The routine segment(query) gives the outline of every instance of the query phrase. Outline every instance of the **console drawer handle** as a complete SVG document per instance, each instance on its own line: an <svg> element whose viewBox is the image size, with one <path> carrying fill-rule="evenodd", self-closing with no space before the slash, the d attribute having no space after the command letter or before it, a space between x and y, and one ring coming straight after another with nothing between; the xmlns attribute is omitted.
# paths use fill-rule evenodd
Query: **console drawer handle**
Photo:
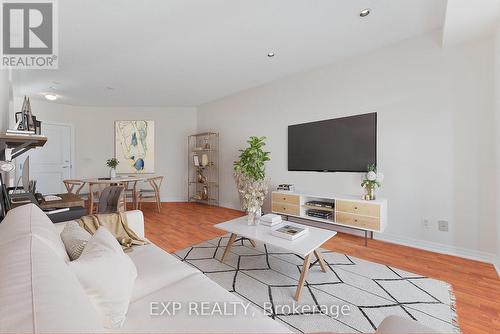
<svg viewBox="0 0 500 334"><path fill-rule="evenodd" d="M353 208L356 210L359 208L356 206Z"/></svg>

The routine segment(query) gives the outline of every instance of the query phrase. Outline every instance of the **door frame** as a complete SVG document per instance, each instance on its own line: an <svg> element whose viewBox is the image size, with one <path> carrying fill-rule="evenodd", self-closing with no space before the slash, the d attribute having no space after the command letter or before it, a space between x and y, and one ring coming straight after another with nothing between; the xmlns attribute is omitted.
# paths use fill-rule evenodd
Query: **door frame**
<svg viewBox="0 0 500 334"><path fill-rule="evenodd" d="M70 178L74 178L75 174L76 176L75 169L75 128L73 123L68 123L52 121L42 121L42 130L43 128L43 124L46 124L58 126L68 126L70 129ZM47 138L48 141L51 138Z"/></svg>

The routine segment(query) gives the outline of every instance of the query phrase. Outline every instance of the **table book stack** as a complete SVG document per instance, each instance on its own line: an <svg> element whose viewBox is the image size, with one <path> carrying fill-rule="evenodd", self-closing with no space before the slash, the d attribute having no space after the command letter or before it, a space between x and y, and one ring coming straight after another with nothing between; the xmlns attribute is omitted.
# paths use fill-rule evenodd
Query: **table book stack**
<svg viewBox="0 0 500 334"><path fill-rule="evenodd" d="M287 224L287 225L277 227L277 228L272 230L272 235L285 239L290 240L294 240L298 238L307 234L308 233L308 229L306 226L302 226L292 225Z"/></svg>
<svg viewBox="0 0 500 334"><path fill-rule="evenodd" d="M282 223L282 218L280 215L272 214L266 214L260 218L260 223L265 226L269 226L270 227L275 226L281 223Z"/></svg>

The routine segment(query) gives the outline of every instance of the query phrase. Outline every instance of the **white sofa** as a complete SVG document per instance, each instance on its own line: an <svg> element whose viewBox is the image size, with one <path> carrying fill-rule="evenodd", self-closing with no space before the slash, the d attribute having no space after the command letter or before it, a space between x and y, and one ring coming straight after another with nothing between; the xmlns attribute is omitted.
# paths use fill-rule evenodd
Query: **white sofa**
<svg viewBox="0 0 500 334"><path fill-rule="evenodd" d="M33 205L27 205L10 211L0 226L0 332L9 333L99 332L106 331L94 307L68 265L69 259L59 235L65 223L54 225L40 209ZM256 309L252 309L256 315L247 317L242 312L233 317L190 316L185 307L174 316L150 316L150 302L191 302L195 301L240 302L241 300L224 289L198 271L181 262L153 244L135 248L129 255L137 267L138 274L125 324L119 331L126 332L215 332L220 333L225 332L284 333L289 331L285 326L269 318ZM127 218L130 226L140 237L144 237L143 217L140 211L127 212Z"/></svg>
<svg viewBox="0 0 500 334"><path fill-rule="evenodd" d="M64 223L54 225L40 209L33 205L27 205L10 211L5 219L0 224L0 333L73 333L110 332L103 328L99 315L77 279L67 264L69 260L60 236ZM130 333L142 332L235 333L284 333L290 331L284 325L264 315L259 309L251 307L251 312L244 314L241 309L235 316L190 316L185 306L175 316L159 315L150 316L151 302L178 302L184 305L189 302L226 302L239 303L241 300L218 285L197 270L183 263L153 244L136 247L129 255L137 267L138 275L124 326L116 331ZM140 237L144 237L144 225L142 211L132 211L127 213L128 224ZM389 332L394 333L395 328L391 326Z"/></svg>

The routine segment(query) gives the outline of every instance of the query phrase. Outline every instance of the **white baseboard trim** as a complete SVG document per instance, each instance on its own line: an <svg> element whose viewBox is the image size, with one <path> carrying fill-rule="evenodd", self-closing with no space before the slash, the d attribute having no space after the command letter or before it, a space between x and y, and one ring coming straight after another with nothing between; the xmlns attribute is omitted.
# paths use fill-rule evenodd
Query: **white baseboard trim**
<svg viewBox="0 0 500 334"><path fill-rule="evenodd" d="M188 201L187 198L175 197L161 197L161 202L186 202Z"/></svg>
<svg viewBox="0 0 500 334"><path fill-rule="evenodd" d="M485 252L447 245L429 241L404 237L383 233L375 233L374 238L378 240L384 241L401 245L438 253L450 255L488 263L494 265L500 278L500 259L497 260L496 254ZM363 236L363 232L350 229L345 229L338 227L339 231L356 235ZM223 207L240 210L229 203L221 203L220 205Z"/></svg>
<svg viewBox="0 0 500 334"><path fill-rule="evenodd" d="M437 243L424 240L403 237L387 234L378 234L374 235L376 239L410 247L421 249L433 252L455 256L488 263L495 265L495 255L491 253L474 250Z"/></svg>
<svg viewBox="0 0 500 334"><path fill-rule="evenodd" d="M496 270L498 276L500 279L500 259L498 259L494 264L494 266Z"/></svg>

